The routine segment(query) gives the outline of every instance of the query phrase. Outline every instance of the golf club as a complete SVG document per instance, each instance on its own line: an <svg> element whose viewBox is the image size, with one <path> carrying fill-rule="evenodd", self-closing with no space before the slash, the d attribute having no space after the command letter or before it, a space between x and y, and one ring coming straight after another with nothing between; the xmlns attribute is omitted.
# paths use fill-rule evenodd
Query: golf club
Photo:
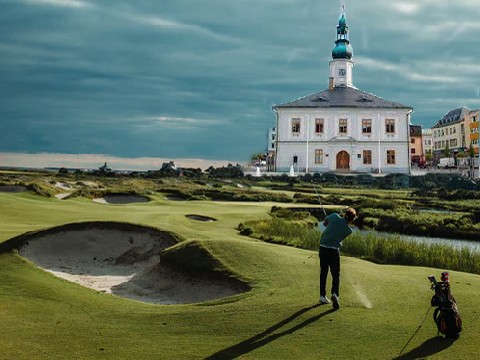
<svg viewBox="0 0 480 360"><path fill-rule="evenodd" d="M324 213L325 217L327 217L327 214L324 208L322 203L321 202L320 197L317 191L315 184L313 182L313 185L315 192L317 196L318 201L321 206Z"/></svg>

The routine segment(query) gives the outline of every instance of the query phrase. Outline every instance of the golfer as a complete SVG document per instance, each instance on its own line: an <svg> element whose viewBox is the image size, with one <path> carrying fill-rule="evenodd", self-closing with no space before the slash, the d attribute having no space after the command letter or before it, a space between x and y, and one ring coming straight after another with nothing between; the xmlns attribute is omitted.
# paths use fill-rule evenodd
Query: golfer
<svg viewBox="0 0 480 360"><path fill-rule="evenodd" d="M333 306L336 310L340 307L339 300L340 268L340 253L339 251L342 241L352 233L352 229L349 225L353 222L356 216L356 211L352 208L347 208L343 218L337 213L333 213L327 216L323 223L326 228L323 232L320 241L319 253L320 261L320 303L328 304L331 302L326 296L326 282L329 269L332 276L331 298L333 302Z"/></svg>

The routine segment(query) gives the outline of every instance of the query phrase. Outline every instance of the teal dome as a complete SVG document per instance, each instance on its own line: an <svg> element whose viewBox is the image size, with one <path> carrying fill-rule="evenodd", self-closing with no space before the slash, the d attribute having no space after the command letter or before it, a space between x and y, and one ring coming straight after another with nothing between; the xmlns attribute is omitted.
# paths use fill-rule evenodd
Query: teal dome
<svg viewBox="0 0 480 360"><path fill-rule="evenodd" d="M349 42L348 37L348 27L346 21L345 14L342 14L339 20L337 28L337 39L335 42L336 46L332 51L332 55L333 59L351 59L353 54L353 50Z"/></svg>
<svg viewBox="0 0 480 360"><path fill-rule="evenodd" d="M333 59L351 59L353 54L353 50L348 40L338 40L335 47L332 51L332 55Z"/></svg>

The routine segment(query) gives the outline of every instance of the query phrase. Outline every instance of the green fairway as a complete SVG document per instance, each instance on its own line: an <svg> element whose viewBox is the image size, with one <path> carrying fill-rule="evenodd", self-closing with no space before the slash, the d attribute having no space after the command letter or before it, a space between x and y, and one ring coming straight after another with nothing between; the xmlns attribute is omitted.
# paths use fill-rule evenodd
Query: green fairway
<svg viewBox="0 0 480 360"><path fill-rule="evenodd" d="M143 225L174 233L183 241L190 241L207 250L232 274L251 285L251 291L228 298L188 305L152 305L98 292L58 278L37 267L14 252L0 254L0 316L2 320L0 342L0 359L280 359L395 359L403 349L402 359L475 359L479 353L480 315L477 298L480 291L480 276L450 271L453 291L465 326L460 338L454 342L436 338L437 330L432 318L433 308L427 313L432 295L427 276L433 274L439 277L441 269L380 265L349 257L342 257L341 306L339 311L333 312L330 305L318 305L319 291L318 277L319 263L317 252L271 244L239 235L236 229L239 223L268 216L271 206L280 204L263 202L167 201L165 194L157 192L150 196L151 202L125 205L104 205L85 198L62 200L41 197L28 192L14 194L0 193L0 243L29 231L44 229L64 224L91 221L114 221ZM186 218L188 214L207 216L219 221L203 222Z"/></svg>

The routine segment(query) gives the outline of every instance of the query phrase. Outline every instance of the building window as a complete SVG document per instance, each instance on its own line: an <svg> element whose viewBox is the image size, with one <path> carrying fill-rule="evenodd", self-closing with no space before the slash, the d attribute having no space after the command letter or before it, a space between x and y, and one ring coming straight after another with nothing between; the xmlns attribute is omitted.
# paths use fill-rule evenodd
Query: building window
<svg viewBox="0 0 480 360"><path fill-rule="evenodd" d="M321 149L316 149L315 152L315 164L323 164L323 150Z"/></svg>
<svg viewBox="0 0 480 360"><path fill-rule="evenodd" d="M372 163L372 151L370 150L363 150L363 164L366 165L371 165Z"/></svg>
<svg viewBox="0 0 480 360"><path fill-rule="evenodd" d="M363 119L362 122L362 133L365 134L371 134L372 128L372 120L370 119Z"/></svg>
<svg viewBox="0 0 480 360"><path fill-rule="evenodd" d="M342 134L346 134L347 132L347 123L348 125L347 119L339 119L339 133Z"/></svg>
<svg viewBox="0 0 480 360"><path fill-rule="evenodd" d="M395 165L395 150L387 150L387 164L393 165L394 163Z"/></svg>
<svg viewBox="0 0 480 360"><path fill-rule="evenodd" d="M412 155L416 153L415 148L413 148L412 147L411 152Z"/></svg>
<svg viewBox="0 0 480 360"><path fill-rule="evenodd" d="M315 119L315 133L318 134L323 134L324 132L324 119L322 118L319 118Z"/></svg>
<svg viewBox="0 0 480 360"><path fill-rule="evenodd" d="M300 126L301 120L298 118L293 118L292 121L292 134L297 135L301 134L300 133Z"/></svg>
<svg viewBox="0 0 480 360"><path fill-rule="evenodd" d="M386 119L385 122L386 128L386 132L387 134L391 134L395 133L395 120L393 119Z"/></svg>
<svg viewBox="0 0 480 360"><path fill-rule="evenodd" d="M411 144L415 144L415 138L411 138Z"/></svg>

